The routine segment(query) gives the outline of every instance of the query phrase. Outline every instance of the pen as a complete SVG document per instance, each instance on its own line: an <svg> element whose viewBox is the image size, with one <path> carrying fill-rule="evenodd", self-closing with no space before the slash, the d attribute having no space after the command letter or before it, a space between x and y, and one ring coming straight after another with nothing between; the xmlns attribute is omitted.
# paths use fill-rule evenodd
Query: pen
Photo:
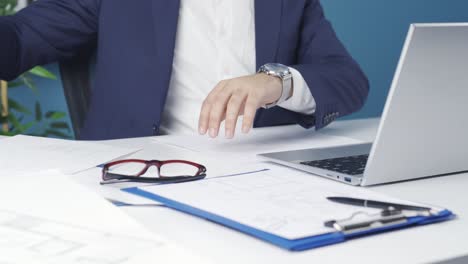
<svg viewBox="0 0 468 264"><path fill-rule="evenodd" d="M390 207L401 210L422 211L429 211L432 209L427 207L409 205L403 204L392 203L380 201L361 199L354 198L348 197L327 197L327 199L333 202L351 205L373 208L386 209Z"/></svg>

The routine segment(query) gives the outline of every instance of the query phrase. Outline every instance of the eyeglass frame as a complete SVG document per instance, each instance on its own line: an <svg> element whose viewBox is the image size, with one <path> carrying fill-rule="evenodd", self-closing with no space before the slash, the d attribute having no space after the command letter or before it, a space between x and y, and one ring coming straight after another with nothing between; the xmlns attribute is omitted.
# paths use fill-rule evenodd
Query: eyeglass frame
<svg viewBox="0 0 468 264"><path fill-rule="evenodd" d="M116 181L125 180L134 182L153 183L177 183L186 182L204 179L206 176L206 167L200 164L193 162L185 160L152 160L130 159L126 159L124 160L119 160L107 163L103 165L102 172L102 180L101 184L109 183L114 180ZM164 165L173 163L180 163L194 166L198 169L197 173L193 176L188 176L184 175L178 176L165 176L160 174L160 168ZM147 165L138 173L134 176L125 175L121 174L109 173L109 168L113 166L125 163L143 163ZM158 173L158 177L141 177L141 175L145 174L150 167L153 166L157 167ZM110 175L113 178L105 178Z"/></svg>

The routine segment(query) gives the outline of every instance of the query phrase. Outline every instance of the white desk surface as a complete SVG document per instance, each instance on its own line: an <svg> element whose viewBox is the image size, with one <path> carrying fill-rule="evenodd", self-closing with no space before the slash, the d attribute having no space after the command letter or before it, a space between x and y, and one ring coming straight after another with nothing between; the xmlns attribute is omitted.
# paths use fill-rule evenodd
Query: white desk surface
<svg viewBox="0 0 468 264"><path fill-rule="evenodd" d="M468 255L468 174L460 174L379 186L370 188L377 191L405 199L444 206L454 211L459 216L456 220L357 239L353 241L317 249L301 252L289 252L243 234L204 220L163 207L122 207L122 209L152 230L172 240L190 248L216 263L347 263L351 262L368 263L425 263L442 261ZM364 141L372 141L377 129L378 119L361 120L336 122L321 132L332 135L345 136ZM108 144L138 147L147 144L148 138L108 141Z"/></svg>

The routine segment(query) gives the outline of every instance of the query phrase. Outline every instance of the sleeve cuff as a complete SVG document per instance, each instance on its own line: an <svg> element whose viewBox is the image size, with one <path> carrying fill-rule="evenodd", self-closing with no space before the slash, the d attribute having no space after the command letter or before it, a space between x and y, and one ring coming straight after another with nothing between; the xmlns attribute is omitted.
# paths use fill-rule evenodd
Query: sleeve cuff
<svg viewBox="0 0 468 264"><path fill-rule="evenodd" d="M302 76L300 72L293 68L289 67L292 74L293 88L293 93L291 97L282 103L278 104L279 107L295 112L307 115L311 115L315 113L316 107L316 103L311 91L308 85Z"/></svg>

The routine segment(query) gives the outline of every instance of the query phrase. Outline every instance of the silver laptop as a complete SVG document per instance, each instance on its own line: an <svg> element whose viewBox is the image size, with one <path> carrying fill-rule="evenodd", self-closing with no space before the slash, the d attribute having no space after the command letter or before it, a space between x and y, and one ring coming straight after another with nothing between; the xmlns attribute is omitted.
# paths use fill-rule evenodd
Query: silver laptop
<svg viewBox="0 0 468 264"><path fill-rule="evenodd" d="M385 106L375 141L371 144L350 145L318 149L310 149L262 154L261 156L278 163L349 184L365 186L459 172L468 171L468 23L458 24L415 24L411 25Z"/></svg>

